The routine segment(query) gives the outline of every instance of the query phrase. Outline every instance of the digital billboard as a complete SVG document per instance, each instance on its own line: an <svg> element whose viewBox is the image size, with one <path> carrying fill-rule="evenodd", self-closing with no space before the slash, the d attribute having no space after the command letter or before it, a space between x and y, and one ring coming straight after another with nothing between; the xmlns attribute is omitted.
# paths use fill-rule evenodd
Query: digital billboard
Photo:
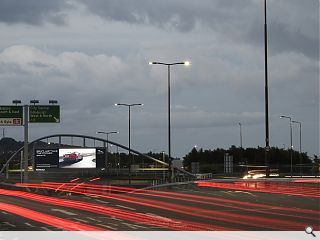
<svg viewBox="0 0 320 240"><path fill-rule="evenodd" d="M36 149L34 154L35 162L35 168L38 172L39 171L50 168L58 168L59 166L59 149Z"/></svg>
<svg viewBox="0 0 320 240"><path fill-rule="evenodd" d="M78 169L101 168L105 168L105 159L106 153L105 148L63 148L59 149L36 149L34 154L35 162L35 171L44 171L49 168Z"/></svg>

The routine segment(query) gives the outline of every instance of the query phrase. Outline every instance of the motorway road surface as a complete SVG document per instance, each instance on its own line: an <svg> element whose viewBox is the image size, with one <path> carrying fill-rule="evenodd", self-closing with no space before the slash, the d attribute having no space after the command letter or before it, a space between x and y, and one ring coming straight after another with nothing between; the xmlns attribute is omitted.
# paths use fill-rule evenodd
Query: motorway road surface
<svg viewBox="0 0 320 240"><path fill-rule="evenodd" d="M50 196L24 192L20 190L10 190L0 189L0 231L16 231L20 230L37 231L80 230L86 229L93 230L136 231L171 230L242 230L251 231L255 230L274 231L303 231L306 226L313 226L315 230L319 231L320 223L320 198L319 185L308 188L291 185L292 188L296 187L298 191L314 192L315 195L307 196L288 193L276 193L260 192L213 187L199 187L193 184L187 186L176 186L164 191L130 192L126 189L90 184L74 184L69 186L56 183L43 183L36 187L55 189L59 188L58 194Z"/></svg>

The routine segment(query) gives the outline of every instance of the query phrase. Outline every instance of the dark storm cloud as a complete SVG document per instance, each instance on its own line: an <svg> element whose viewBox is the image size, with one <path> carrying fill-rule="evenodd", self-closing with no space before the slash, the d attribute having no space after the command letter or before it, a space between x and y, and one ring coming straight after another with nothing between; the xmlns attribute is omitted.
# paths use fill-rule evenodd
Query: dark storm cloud
<svg viewBox="0 0 320 240"><path fill-rule="evenodd" d="M70 7L65 0L0 0L0 22L9 23L9 24L16 23L25 23L34 25L38 25L44 22L50 22L59 25L64 23L64 19L65 15L60 11L66 8Z"/></svg>
<svg viewBox="0 0 320 240"><path fill-rule="evenodd" d="M93 0L89 1L85 0L76 0L82 3L93 13L110 20L127 22L132 23L149 24L168 29L176 29L180 31L189 31L193 29L198 21L210 26L222 26L231 20L237 19L241 19L241 14L237 16L236 12L234 10L240 11L250 5L251 0L232 1L218 0L203 0L199 1L183 0L164 0L160 1L140 0L135 1L127 0Z"/></svg>
<svg viewBox="0 0 320 240"><path fill-rule="evenodd" d="M133 23L145 23L155 25L159 27L172 27L181 31L189 31L195 26L195 13L192 11L199 11L197 5L203 5L203 3L197 3L187 2L187 4L182 0L172 1L168 0L156 1L141 0L135 1L126 0L122 1L114 0L94 0L90 1L82 0L77 0L87 6L90 11L103 17L109 20L122 21ZM207 3L209 1L202 1Z"/></svg>
<svg viewBox="0 0 320 240"><path fill-rule="evenodd" d="M159 1L143 0L76 0L72 1L60 0L30 0L26 1L16 0L0 0L0 22L11 23L26 23L36 25L49 22L59 25L64 23L68 8L76 8L77 3L82 3L90 12L110 21L118 21L136 24L146 24L169 30L177 30L183 32L191 31L196 28L197 24L217 33L223 38L227 38L235 42L250 44L263 47L263 0L203 0L199 1L187 0L163 0ZM315 59L319 59L319 0L313 0L268 0L268 17L270 54L294 51Z"/></svg>
<svg viewBox="0 0 320 240"><path fill-rule="evenodd" d="M108 20L121 21L130 23L147 24L170 30L174 29L182 32L191 31L198 23L216 32L229 39L240 42L245 42L263 47L263 17L264 13L263 0L259 1L255 0L203 0L199 1L181 0L174 1L170 0L155 1L145 0L131 1L133 0L77 0L86 6L91 12L100 16ZM286 0L276 1L268 0L268 16L270 39L270 53L290 51L300 52L309 57L316 59L319 57L318 49L319 35L319 2L316 0L297 1L299 0ZM305 26L301 26L300 22L304 22Z"/></svg>

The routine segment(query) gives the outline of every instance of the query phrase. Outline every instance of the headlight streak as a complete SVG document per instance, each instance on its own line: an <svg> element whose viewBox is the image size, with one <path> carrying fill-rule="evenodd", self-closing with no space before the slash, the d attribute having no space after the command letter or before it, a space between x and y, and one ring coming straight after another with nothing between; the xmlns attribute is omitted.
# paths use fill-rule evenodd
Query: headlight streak
<svg viewBox="0 0 320 240"><path fill-rule="evenodd" d="M116 200L124 202L131 203L164 210L179 213L185 215L189 215L197 217L215 220L222 221L228 223L235 223L241 226L251 226L258 227L262 229L270 228L276 230L299 229L305 225L305 223L298 223L290 221L285 220L273 219L257 216L249 216L233 213L210 210L207 210L199 208L182 206L177 204L167 203L166 202L148 199L144 199L130 196L123 196L119 197L108 195L104 195L99 191L95 191L87 189L80 191L82 190L73 191L76 193L97 196L104 198ZM41 186L44 187L49 188L50 186ZM64 191L64 188L59 190ZM38 187L41 187L40 183ZM30 185L27 186L31 187Z"/></svg>
<svg viewBox="0 0 320 240"><path fill-rule="evenodd" d="M284 184L276 183L253 182L237 182L231 183L211 182L199 181L195 181L195 184L199 187L208 187L225 189L236 190L243 190L247 191L260 192L276 194L280 194L298 196L309 197L320 198L320 194L319 187L308 187L294 186L293 184L289 183Z"/></svg>

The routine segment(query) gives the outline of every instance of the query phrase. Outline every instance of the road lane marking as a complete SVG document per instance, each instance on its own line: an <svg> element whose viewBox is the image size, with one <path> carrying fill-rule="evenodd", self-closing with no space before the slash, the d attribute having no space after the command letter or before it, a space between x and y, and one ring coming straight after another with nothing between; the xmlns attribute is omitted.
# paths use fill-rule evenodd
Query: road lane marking
<svg viewBox="0 0 320 240"><path fill-rule="evenodd" d="M136 225L128 223L122 223L122 224L127 226L132 229L136 230L137 229Z"/></svg>
<svg viewBox="0 0 320 240"><path fill-rule="evenodd" d="M91 217L87 217L87 219L98 222L102 222L101 221Z"/></svg>
<svg viewBox="0 0 320 240"><path fill-rule="evenodd" d="M109 204L109 202L98 199L95 199L95 201L102 203Z"/></svg>
<svg viewBox="0 0 320 240"><path fill-rule="evenodd" d="M77 218L73 218L73 219L81 222L88 223L88 221L81 219Z"/></svg>
<svg viewBox="0 0 320 240"><path fill-rule="evenodd" d="M70 216L74 216L78 215L78 214L71 212L61 209L54 209L56 208L50 210L56 212L61 212L62 213Z"/></svg>
<svg viewBox="0 0 320 240"><path fill-rule="evenodd" d="M3 224L8 226L16 228L16 225L12 224L8 222L3 222Z"/></svg>
<svg viewBox="0 0 320 240"><path fill-rule="evenodd" d="M97 224L95 225L101 226L108 229L115 230L119 230L116 228L112 227L108 225L102 224Z"/></svg>
<svg viewBox="0 0 320 240"><path fill-rule="evenodd" d="M44 227L42 227L40 228L46 231L53 231L49 229L50 228Z"/></svg>
<svg viewBox="0 0 320 240"><path fill-rule="evenodd" d="M24 223L24 224L30 227L34 227L32 228L37 227L27 222Z"/></svg>
<svg viewBox="0 0 320 240"><path fill-rule="evenodd" d="M239 191L233 191L236 193L240 193L247 194L251 196L256 197L256 195L250 192L245 191L241 191L237 190Z"/></svg>
<svg viewBox="0 0 320 240"><path fill-rule="evenodd" d="M165 217L161 216L151 213L147 213L144 215L146 215L157 218L163 220L168 221L172 221L172 219ZM179 223L179 221L176 221L176 223Z"/></svg>
<svg viewBox="0 0 320 240"><path fill-rule="evenodd" d="M8 215L10 214L4 211L2 211L3 214Z"/></svg>
<svg viewBox="0 0 320 240"><path fill-rule="evenodd" d="M136 211L136 209L134 208L129 207L121 205L115 205L118 207L130 210Z"/></svg>
<svg viewBox="0 0 320 240"><path fill-rule="evenodd" d="M107 223L113 226L118 227L119 225L120 224L112 223Z"/></svg>
<svg viewBox="0 0 320 240"><path fill-rule="evenodd" d="M135 224L131 224L132 226L136 226L137 228L150 229L150 227L143 226Z"/></svg>
<svg viewBox="0 0 320 240"><path fill-rule="evenodd" d="M111 219L114 220L121 222L123 222L123 220L122 219L118 219L118 218L112 216Z"/></svg>

